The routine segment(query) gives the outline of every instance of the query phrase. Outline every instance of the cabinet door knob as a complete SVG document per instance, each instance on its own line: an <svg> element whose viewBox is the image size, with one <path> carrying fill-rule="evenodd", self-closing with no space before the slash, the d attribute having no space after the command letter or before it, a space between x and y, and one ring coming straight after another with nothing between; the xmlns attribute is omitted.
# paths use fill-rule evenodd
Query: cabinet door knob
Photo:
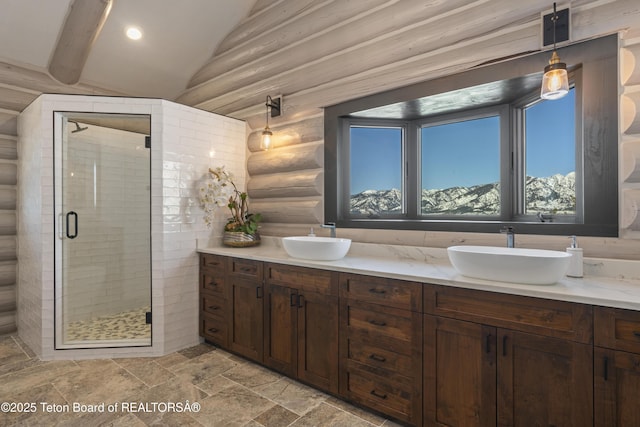
<svg viewBox="0 0 640 427"><path fill-rule="evenodd" d="M382 399L387 399L387 394L384 394L378 393L375 389L371 391L370 394Z"/></svg>

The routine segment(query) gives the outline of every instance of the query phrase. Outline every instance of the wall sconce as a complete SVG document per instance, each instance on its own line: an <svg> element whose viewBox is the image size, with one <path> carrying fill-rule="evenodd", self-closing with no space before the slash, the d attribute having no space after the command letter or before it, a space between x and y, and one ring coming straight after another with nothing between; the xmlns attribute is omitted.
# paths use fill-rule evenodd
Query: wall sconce
<svg viewBox="0 0 640 427"><path fill-rule="evenodd" d="M269 127L269 112L271 117L275 117L280 116L281 112L281 98L277 97L274 101L269 95L267 95L265 104L266 108L266 124L265 128L262 133L262 138L260 146L261 150L267 150L271 148L271 136L273 135Z"/></svg>
<svg viewBox="0 0 640 427"><path fill-rule="evenodd" d="M556 28L558 19L558 15L556 9L556 4L554 1L553 6L553 15L550 17L553 25L553 53L548 65L544 69L540 97L547 100L553 100L561 98L567 94L569 90L568 76L566 63L561 62L556 50ZM568 19L568 10L567 17Z"/></svg>

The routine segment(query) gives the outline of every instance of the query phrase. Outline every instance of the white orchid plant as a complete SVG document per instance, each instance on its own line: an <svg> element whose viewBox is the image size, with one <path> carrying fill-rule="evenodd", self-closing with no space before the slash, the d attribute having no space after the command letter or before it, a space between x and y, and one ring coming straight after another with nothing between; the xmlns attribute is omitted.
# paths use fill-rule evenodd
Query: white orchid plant
<svg viewBox="0 0 640 427"><path fill-rule="evenodd" d="M226 171L224 166L214 168L210 168L204 183L200 188L199 197L201 205L205 212L204 220L208 227L212 226L216 210L220 207L226 206L230 211L232 216L228 218L224 230L229 231L243 232L247 234L256 234L258 229L258 225L261 220L261 215L249 213L248 197L247 193L239 190L234 182L232 173Z"/></svg>

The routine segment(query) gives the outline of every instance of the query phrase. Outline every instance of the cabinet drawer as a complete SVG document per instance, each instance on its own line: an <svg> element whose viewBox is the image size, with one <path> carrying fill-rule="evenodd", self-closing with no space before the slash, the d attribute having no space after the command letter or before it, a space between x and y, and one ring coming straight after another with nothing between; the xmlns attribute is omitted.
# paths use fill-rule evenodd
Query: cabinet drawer
<svg viewBox="0 0 640 427"><path fill-rule="evenodd" d="M602 307L594 307L594 337L595 345L613 349L636 353L640 353L640 312L631 310Z"/></svg>
<svg viewBox="0 0 640 427"><path fill-rule="evenodd" d="M200 311L209 315L212 316L218 317L223 320L226 319L227 310L226 309L226 300L216 296L212 296L205 294L201 294L200 301Z"/></svg>
<svg viewBox="0 0 640 427"><path fill-rule="evenodd" d="M348 340L354 340L366 345L408 356L420 354L422 327L422 314L415 312L360 302L348 302L342 301L340 311L340 315L342 324L341 333L343 345L347 345ZM344 358L348 357L345 351Z"/></svg>
<svg viewBox="0 0 640 427"><path fill-rule="evenodd" d="M200 335L206 339L211 341L223 347L228 347L228 343L227 324L225 320L216 316L210 316L201 312L200 317Z"/></svg>
<svg viewBox="0 0 640 427"><path fill-rule="evenodd" d="M422 284L414 282L380 278L360 275L342 274L340 277L340 296L346 298L369 302L402 309L416 311L422 311Z"/></svg>
<svg viewBox="0 0 640 427"><path fill-rule="evenodd" d="M266 280L270 283L290 287L301 291L314 292L320 294L337 296L337 274L329 271L307 268L276 264L267 264L265 270Z"/></svg>
<svg viewBox="0 0 640 427"><path fill-rule="evenodd" d="M425 313L471 321L479 323L549 336L568 339L584 343L591 343L593 339L593 311L591 306L583 304L490 292L439 286L425 286Z"/></svg>
<svg viewBox="0 0 640 427"><path fill-rule="evenodd" d="M236 258L230 258L228 266L228 273L233 276L259 279L260 280L262 279L262 275L261 262L253 260L244 259Z"/></svg>
<svg viewBox="0 0 640 427"><path fill-rule="evenodd" d="M390 378L351 361L347 369L346 385L348 397L355 401L375 410L392 416L400 420L415 423L415 411L413 407L416 396L412 390L413 386L410 379L402 376L396 376Z"/></svg>
<svg viewBox="0 0 640 427"><path fill-rule="evenodd" d="M217 295L221 298L224 298L225 288L225 280L224 275L217 272L206 269L202 269L200 273L200 286L201 292L205 293L209 293L213 295Z"/></svg>
<svg viewBox="0 0 640 427"><path fill-rule="evenodd" d="M413 376L412 368L413 364L412 356L391 351L387 348L380 347L373 344L369 344L357 339L347 339L348 347L347 352L348 358L361 364L383 369L409 377Z"/></svg>
<svg viewBox="0 0 640 427"><path fill-rule="evenodd" d="M224 274L225 261L225 257L218 255L200 253L200 268L210 268L218 270Z"/></svg>

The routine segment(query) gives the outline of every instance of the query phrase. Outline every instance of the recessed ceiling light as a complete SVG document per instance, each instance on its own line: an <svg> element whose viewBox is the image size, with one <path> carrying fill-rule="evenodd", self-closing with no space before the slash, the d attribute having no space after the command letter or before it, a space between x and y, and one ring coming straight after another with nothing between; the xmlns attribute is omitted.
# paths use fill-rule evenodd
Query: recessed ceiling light
<svg viewBox="0 0 640 427"><path fill-rule="evenodd" d="M135 27L128 27L126 30L126 36L132 40L138 40L142 38L142 33L140 29Z"/></svg>

